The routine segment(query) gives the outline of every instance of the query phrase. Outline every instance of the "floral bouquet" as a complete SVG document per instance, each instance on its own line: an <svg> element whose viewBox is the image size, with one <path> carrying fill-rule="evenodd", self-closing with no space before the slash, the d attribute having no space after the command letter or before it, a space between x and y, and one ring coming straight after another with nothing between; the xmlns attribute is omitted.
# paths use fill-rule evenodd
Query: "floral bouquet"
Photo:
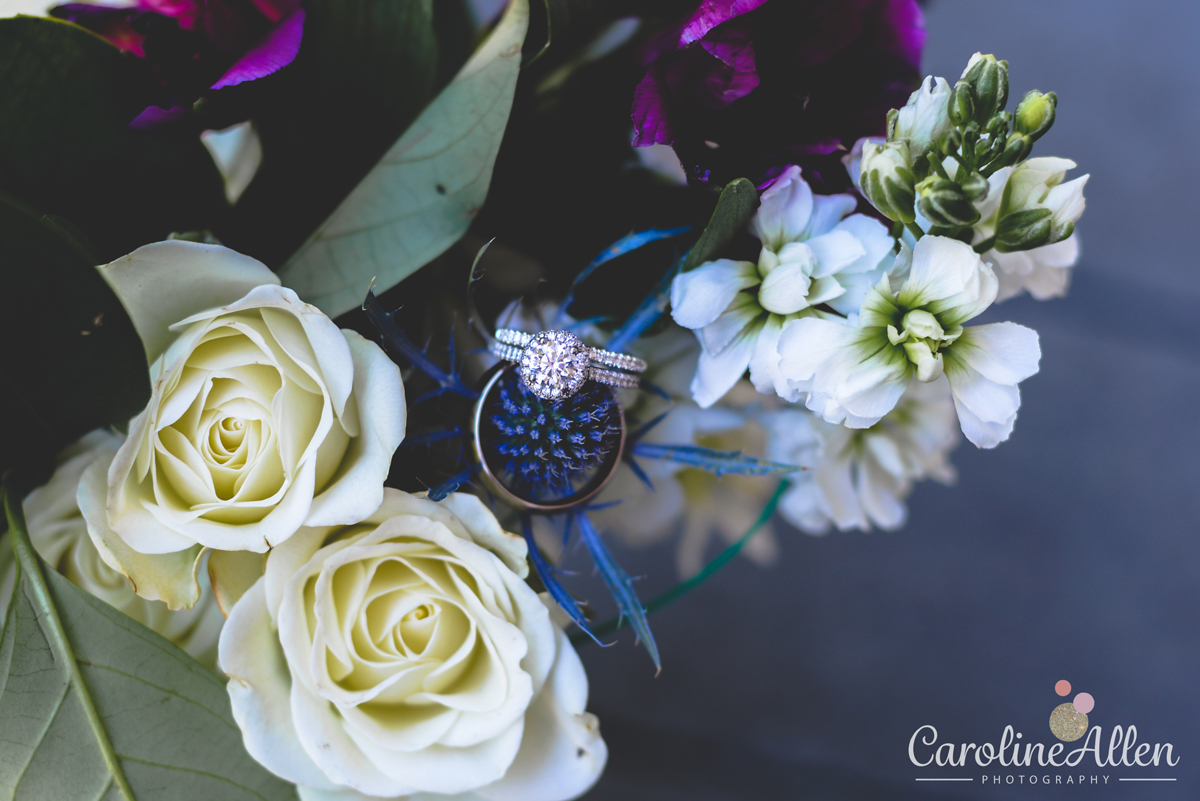
<svg viewBox="0 0 1200 801"><path fill-rule="evenodd" d="M0 541L0 785L9 796L45 799L463 799L563 801L586 793L608 759L577 650L629 624L656 669L671 658L655 644L650 613L682 597L740 553L765 565L793 533L900 528L916 481L952 482L959 431L976 447L992 449L1013 435L1024 381L1039 370L1038 334L991 311L1011 296L1060 297L1069 285L1087 176L1067 180L1073 161L1031 153L1055 121L1057 96L1032 90L1010 105L1007 62L977 52L956 81L920 74L923 16L915 0L717 0L434 2L427 0L5 0L0 30L0 206L4 537ZM640 598L627 567L636 547L673 540L681 582L654 598ZM611 597L586 602L570 567L592 567Z"/></svg>

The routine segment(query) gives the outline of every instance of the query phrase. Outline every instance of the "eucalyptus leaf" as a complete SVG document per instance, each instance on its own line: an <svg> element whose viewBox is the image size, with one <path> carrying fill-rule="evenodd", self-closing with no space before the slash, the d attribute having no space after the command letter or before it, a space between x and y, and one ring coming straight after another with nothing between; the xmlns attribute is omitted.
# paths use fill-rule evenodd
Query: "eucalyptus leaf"
<svg viewBox="0 0 1200 801"><path fill-rule="evenodd" d="M99 263L109 261L143 244L165 238L172 231L210 228L226 208L221 177L194 129L172 128L150 132L131 129L128 125L153 95L155 79L146 62L126 55L97 36L73 24L44 18L19 17L0 20L0 138L0 190L46 213L65 217L81 228L98 249Z"/></svg>
<svg viewBox="0 0 1200 801"><path fill-rule="evenodd" d="M743 231L759 206L758 191L748 179L739 178L726 185L722 191L709 221L685 260L682 271L687 272L706 262L720 257L721 251L730 244L737 234Z"/></svg>
<svg viewBox="0 0 1200 801"><path fill-rule="evenodd" d="M93 266L100 260L90 252L91 246L65 221L44 215L0 193L0 387L0 413L11 423L0 429L0 470L20 465L30 480L52 464L53 454L88 431L103 426L126 422L143 407L150 393L147 365L141 343L121 304Z"/></svg>
<svg viewBox="0 0 1200 801"><path fill-rule="evenodd" d="M497 27L447 87L434 100L310 240L280 270L282 282L333 317L357 307L373 277L382 291L387 290L445 251L465 233L486 198L494 163L507 122L520 66L520 54L529 19L528 0L512 0Z"/></svg>
<svg viewBox="0 0 1200 801"><path fill-rule="evenodd" d="M133 801L251 801L295 801L295 789L258 765L244 749L241 734L232 717L227 692L219 679L168 641L78 588L40 561L30 543L20 505L8 487L3 494L19 574L0 641L0 719L4 723L0 747L0 797L42 799L99 799Z"/></svg>
<svg viewBox="0 0 1200 801"><path fill-rule="evenodd" d="M198 110L205 128L223 128L252 117L263 142L264 162L225 226L216 231L222 242L277 269L304 244L454 76L470 54L475 36L463 0L304 0L305 20L302 46L294 62L274 75L219 90L203 100Z"/></svg>

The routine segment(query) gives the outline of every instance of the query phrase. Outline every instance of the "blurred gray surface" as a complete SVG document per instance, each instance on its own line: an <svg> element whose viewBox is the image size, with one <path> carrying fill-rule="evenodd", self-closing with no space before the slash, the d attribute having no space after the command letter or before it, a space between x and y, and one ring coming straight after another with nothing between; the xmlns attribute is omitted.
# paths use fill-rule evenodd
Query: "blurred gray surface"
<svg viewBox="0 0 1200 801"><path fill-rule="evenodd" d="M1022 385L1024 404L1012 439L990 453L965 445L953 456L961 476L956 488L922 484L910 498L911 522L902 532L812 537L781 530L782 559L768 571L739 560L687 599L652 619L665 663L660 678L627 635L612 649L583 648L594 708L612 749L608 772L588 799L706 799L1030 798L1193 799L1200 796L1200 650L1195 623L1200 606L1200 348L1195 244L1200 157L1194 142L1200 116L1200 74L1195 60L1200 4L1178 0L990 0L939 0L928 7L925 71L955 79L975 49L1010 60L1013 102L1030 88L1059 92L1059 121L1037 153L1070 157L1092 176L1081 234L1085 251L1068 298L1047 303L1012 300L988 315L1037 328L1043 348L1042 372ZM1008 769L918 770L907 760L908 739L921 724L935 724L944 742L997 742L1008 723L1049 746L1048 716L1061 699L1051 689L1059 678L1096 697L1092 725L1137 725L1140 741L1172 743L1181 761L1175 769ZM1108 774L1108 786L981 786L983 773ZM644 598L670 585L674 577L670 551L620 552L628 568L646 574ZM975 781L933 786L913 781L918 776L970 776ZM1176 777L1175 783L1117 784L1118 775Z"/></svg>

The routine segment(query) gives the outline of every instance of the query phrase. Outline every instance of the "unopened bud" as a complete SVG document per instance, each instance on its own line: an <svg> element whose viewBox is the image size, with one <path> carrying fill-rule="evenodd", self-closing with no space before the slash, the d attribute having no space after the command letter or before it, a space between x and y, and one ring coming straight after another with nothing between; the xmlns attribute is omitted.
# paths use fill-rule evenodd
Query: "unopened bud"
<svg viewBox="0 0 1200 801"><path fill-rule="evenodd" d="M918 206L923 216L936 226L956 228L971 226L980 219L980 214L966 194L961 186L953 181L935 176L931 176L916 186L919 197Z"/></svg>
<svg viewBox="0 0 1200 801"><path fill-rule="evenodd" d="M915 221L915 177L913 173L907 143L901 140L881 144L869 143L864 146L860 170L860 183L862 192L875 208L891 220L907 224Z"/></svg>
<svg viewBox="0 0 1200 801"><path fill-rule="evenodd" d="M999 159L997 166L1001 167L1014 165L1026 159L1032 150L1033 142L1027 135L1020 133L1015 133L1008 138L1003 153Z"/></svg>
<svg viewBox="0 0 1200 801"><path fill-rule="evenodd" d="M1027 93L1017 107L1015 118L1015 132L1028 136L1031 142L1035 142L1049 130L1055 121L1056 113L1057 97L1054 92L1044 94L1036 90Z"/></svg>
<svg viewBox="0 0 1200 801"><path fill-rule="evenodd" d="M1033 208L1009 213L1001 218L996 228L996 249L1002 252L1011 252L1035 249L1049 243L1052 235L1052 212L1046 208Z"/></svg>
<svg viewBox="0 0 1200 801"><path fill-rule="evenodd" d="M946 137L943 140L941 149L944 155L949 156L954 153L959 153L962 145L963 139L961 132L956 128L950 130Z"/></svg>
<svg viewBox="0 0 1200 801"><path fill-rule="evenodd" d="M961 186L965 195L973 201L978 201L987 195L989 188L988 182L982 175L977 172L973 172L961 179Z"/></svg>
<svg viewBox="0 0 1200 801"><path fill-rule="evenodd" d="M983 128L990 136L994 137L1002 133L1006 135L1009 131L1013 116L1010 112L1005 111L1001 111L991 117Z"/></svg>
<svg viewBox="0 0 1200 801"><path fill-rule="evenodd" d="M969 62L961 80L966 82L971 86L974 96L974 119L982 124L987 122L998 112L1006 107L1008 95L1008 65L1006 61L998 61L994 56L976 53Z"/></svg>
<svg viewBox="0 0 1200 801"><path fill-rule="evenodd" d="M973 118L975 104L973 91L969 83L960 80L953 89L948 106L948 112L951 122L956 126L964 124Z"/></svg>

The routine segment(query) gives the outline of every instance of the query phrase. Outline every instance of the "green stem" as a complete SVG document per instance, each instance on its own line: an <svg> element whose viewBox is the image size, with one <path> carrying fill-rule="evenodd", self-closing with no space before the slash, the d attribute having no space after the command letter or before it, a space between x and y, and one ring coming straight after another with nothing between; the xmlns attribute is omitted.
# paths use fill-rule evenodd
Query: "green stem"
<svg viewBox="0 0 1200 801"><path fill-rule="evenodd" d="M973 248L976 252L981 254L989 250L994 247L997 238L996 236L992 236L973 246Z"/></svg>
<svg viewBox="0 0 1200 801"><path fill-rule="evenodd" d="M21 504L14 496L13 483L6 477L0 489L17 566L18 587L23 580L32 603L39 614L39 623L58 664L68 670L68 678L78 696L105 762L125 801L137 800L124 774L71 648L56 607L51 598L39 559L30 540Z"/></svg>
<svg viewBox="0 0 1200 801"><path fill-rule="evenodd" d="M772 517L789 482L781 481L754 524L736 541L727 547L694 576L678 584L653 598L644 606L648 614L665 607L686 595L709 579L713 575L735 558L742 548ZM627 625L624 617L616 617L608 620L592 628L594 634L599 637L614 633ZM572 644L577 646L582 643L591 641L584 633L578 632L571 637Z"/></svg>
<svg viewBox="0 0 1200 801"><path fill-rule="evenodd" d="M920 228L921 227L914 222L912 223L906 223L905 226L914 236L918 240L924 236L926 232Z"/></svg>

